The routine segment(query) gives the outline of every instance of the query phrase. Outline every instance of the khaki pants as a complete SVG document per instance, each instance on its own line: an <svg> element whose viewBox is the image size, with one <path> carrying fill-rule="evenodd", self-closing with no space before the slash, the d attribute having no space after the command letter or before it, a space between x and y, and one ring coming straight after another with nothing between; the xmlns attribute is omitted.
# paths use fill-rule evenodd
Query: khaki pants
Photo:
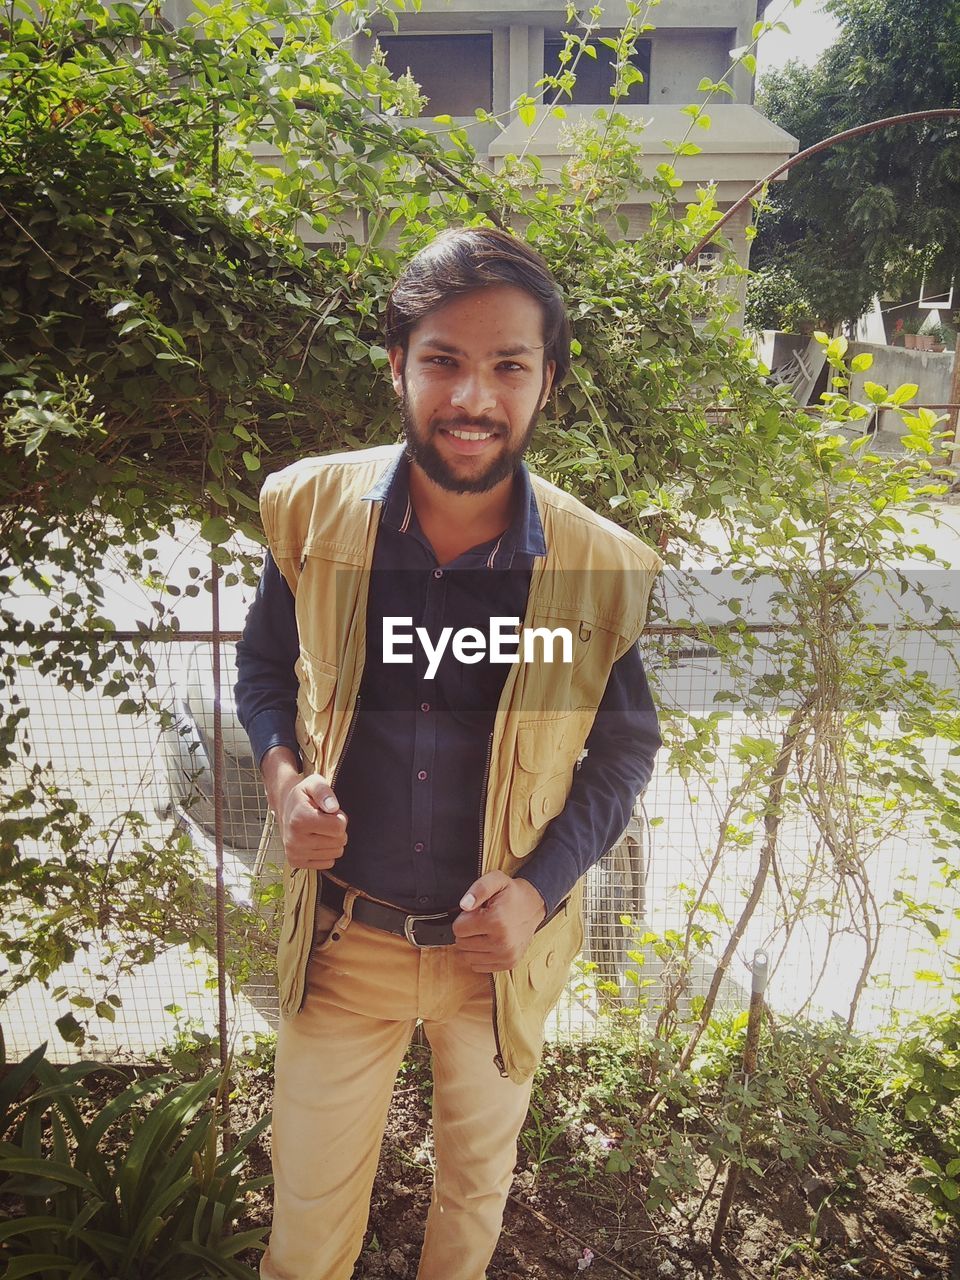
<svg viewBox="0 0 960 1280"><path fill-rule="evenodd" d="M497 1242L516 1157L516 1142L526 1114L532 1080L520 1085L501 1077L495 1065L491 976L473 973L451 947L417 949L403 939L351 921L354 891L348 891L342 916L321 905L308 969L305 1005L295 1017L282 1019L278 1037L273 1120L274 1215L269 1247L261 1262L261 1280L349 1280L361 1249L385 1121L395 1078L417 1019L421 1018L432 1049L434 1082L433 1118L436 1172L417 1280L482 1280Z"/></svg>

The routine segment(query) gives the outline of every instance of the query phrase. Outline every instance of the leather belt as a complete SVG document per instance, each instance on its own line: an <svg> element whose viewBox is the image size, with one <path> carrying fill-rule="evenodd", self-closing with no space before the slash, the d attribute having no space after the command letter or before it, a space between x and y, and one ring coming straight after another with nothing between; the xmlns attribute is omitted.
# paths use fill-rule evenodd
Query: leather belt
<svg viewBox="0 0 960 1280"><path fill-rule="evenodd" d="M404 938L412 945L421 948L453 945L455 941L452 925L460 910L431 914L409 914L399 908L389 906L358 895L354 901L351 914L353 920ZM342 913L346 892L345 888L321 876L320 887L320 900L322 904Z"/></svg>

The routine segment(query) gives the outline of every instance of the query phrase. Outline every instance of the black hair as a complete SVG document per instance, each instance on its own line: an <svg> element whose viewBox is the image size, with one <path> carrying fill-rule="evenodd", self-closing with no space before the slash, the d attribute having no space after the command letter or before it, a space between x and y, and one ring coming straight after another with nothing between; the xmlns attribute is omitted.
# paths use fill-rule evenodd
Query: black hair
<svg viewBox="0 0 960 1280"><path fill-rule="evenodd" d="M490 227L470 227L444 230L409 262L391 290L386 307L385 332L387 346L407 349L410 332L425 317L454 298L481 288L509 283L524 290L540 304L543 318L544 360L555 362L554 387L558 386L569 370L571 333L568 315L560 290L543 257L518 237Z"/></svg>

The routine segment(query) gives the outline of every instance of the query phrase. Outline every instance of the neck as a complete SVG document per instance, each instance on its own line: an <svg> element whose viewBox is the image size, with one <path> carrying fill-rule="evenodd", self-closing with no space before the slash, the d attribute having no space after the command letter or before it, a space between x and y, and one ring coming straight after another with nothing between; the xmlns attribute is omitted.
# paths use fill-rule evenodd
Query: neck
<svg viewBox="0 0 960 1280"><path fill-rule="evenodd" d="M446 490L431 480L416 463L411 462L409 476L409 488L412 505L422 528L442 534L444 539L452 543L463 543L465 549L496 536L510 524L513 501L514 477L510 475L488 492L481 493L457 493Z"/></svg>

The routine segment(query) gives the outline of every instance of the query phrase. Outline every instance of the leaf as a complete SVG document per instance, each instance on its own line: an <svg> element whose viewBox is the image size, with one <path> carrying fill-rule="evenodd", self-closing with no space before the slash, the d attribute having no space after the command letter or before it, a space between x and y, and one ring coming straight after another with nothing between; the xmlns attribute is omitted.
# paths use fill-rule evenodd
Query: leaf
<svg viewBox="0 0 960 1280"><path fill-rule="evenodd" d="M85 1039L85 1031L72 1013L68 1013L57 1019L55 1024L62 1038L69 1043L80 1044Z"/></svg>
<svg viewBox="0 0 960 1280"><path fill-rule="evenodd" d="M107 311L107 317L113 317L122 313L136 305L133 300L125 300L116 304Z"/></svg>
<svg viewBox="0 0 960 1280"><path fill-rule="evenodd" d="M933 1099L925 1095L913 1095L906 1105L905 1112L907 1119L913 1122L919 1122L928 1118L935 1106Z"/></svg>
<svg viewBox="0 0 960 1280"><path fill-rule="evenodd" d="M536 117L536 109L534 105L529 104L518 107L518 114L521 121L525 126L530 127L535 123Z"/></svg>
<svg viewBox="0 0 960 1280"><path fill-rule="evenodd" d="M222 517L215 516L206 518L201 524L200 535L204 540L214 545L221 544L229 540L232 532L230 524Z"/></svg>
<svg viewBox="0 0 960 1280"><path fill-rule="evenodd" d="M864 393L872 402L877 404L884 403L887 399L887 393L886 388L874 382L867 380L864 384Z"/></svg>
<svg viewBox="0 0 960 1280"><path fill-rule="evenodd" d="M890 393L890 400L897 405L902 405L915 398L919 390L918 384L908 383L900 385L897 389Z"/></svg>
<svg viewBox="0 0 960 1280"><path fill-rule="evenodd" d="M854 356L851 362L851 368L853 372L863 372L871 368L874 362L874 358L871 353L865 352Z"/></svg>
<svg viewBox="0 0 960 1280"><path fill-rule="evenodd" d="M249 451L245 450L242 455L243 461L248 471L255 472L261 468L261 461L259 456ZM227 539L219 539L219 541L224 541Z"/></svg>

